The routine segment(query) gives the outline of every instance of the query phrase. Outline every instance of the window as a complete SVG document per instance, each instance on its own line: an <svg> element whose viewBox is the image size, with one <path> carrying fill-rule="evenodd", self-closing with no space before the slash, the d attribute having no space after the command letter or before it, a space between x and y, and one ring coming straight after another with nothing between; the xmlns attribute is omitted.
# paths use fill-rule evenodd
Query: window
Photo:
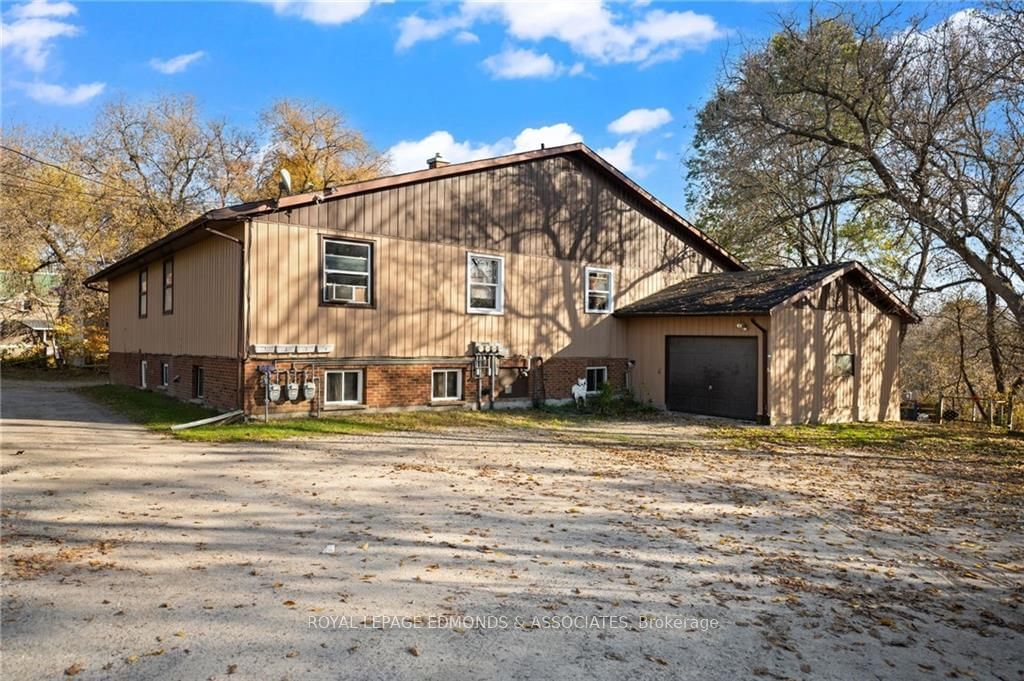
<svg viewBox="0 0 1024 681"><path fill-rule="evenodd" d="M140 360L140 388L147 388L147 382L148 362L145 360Z"/></svg>
<svg viewBox="0 0 1024 681"><path fill-rule="evenodd" d="M173 313L173 277L174 263L173 259L168 259L163 262L163 314L169 314Z"/></svg>
<svg viewBox="0 0 1024 681"><path fill-rule="evenodd" d="M854 376L854 354L836 354L834 357L834 376Z"/></svg>
<svg viewBox="0 0 1024 681"><path fill-rule="evenodd" d="M462 397L462 369L436 369L432 371L432 399L436 401L443 400L460 400Z"/></svg>
<svg viewBox="0 0 1024 681"><path fill-rule="evenodd" d="M325 238L322 242L322 261L323 281L322 300L327 303L368 305L372 304L372 243L345 241Z"/></svg>
<svg viewBox="0 0 1024 681"><path fill-rule="evenodd" d="M139 271L138 290L138 315L141 319L147 317L148 309L148 269L143 269Z"/></svg>
<svg viewBox="0 0 1024 681"><path fill-rule="evenodd" d="M160 367L161 372L160 383L161 386L169 386L169 363L165 362L161 362Z"/></svg>
<svg viewBox="0 0 1024 681"><path fill-rule="evenodd" d="M345 370L341 371L325 371L325 404L358 404L362 402L363 386L363 372L359 370Z"/></svg>
<svg viewBox="0 0 1024 681"><path fill-rule="evenodd" d="M192 394L194 398L204 398L204 368L199 366L193 366L193 379Z"/></svg>
<svg viewBox="0 0 1024 681"><path fill-rule="evenodd" d="M607 382L607 367L588 367L586 371L587 393L596 393L601 391L603 387Z"/></svg>
<svg viewBox="0 0 1024 681"><path fill-rule="evenodd" d="M612 270L590 267L586 267L585 272L585 312L590 313L610 313L614 311L613 274Z"/></svg>
<svg viewBox="0 0 1024 681"><path fill-rule="evenodd" d="M467 307L469 313L499 314L503 313L503 271L504 259L496 256L490 256L467 253Z"/></svg>

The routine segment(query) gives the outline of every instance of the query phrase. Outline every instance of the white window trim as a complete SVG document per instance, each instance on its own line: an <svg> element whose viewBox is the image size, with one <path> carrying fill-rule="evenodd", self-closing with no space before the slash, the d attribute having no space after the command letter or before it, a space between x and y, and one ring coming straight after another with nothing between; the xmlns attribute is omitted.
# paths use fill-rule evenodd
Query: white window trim
<svg viewBox="0 0 1024 681"><path fill-rule="evenodd" d="M144 389L148 387L147 383L148 365L148 360L140 360L140 387Z"/></svg>
<svg viewBox="0 0 1024 681"><path fill-rule="evenodd" d="M161 370L161 374L160 385L165 387L169 385L170 374L168 362L161 362L160 365Z"/></svg>
<svg viewBox="0 0 1024 681"><path fill-rule="evenodd" d="M373 276L374 254L375 243L348 239L337 237L325 237L321 238L321 251L320 255L322 275L321 284L321 298L322 302L338 305L370 306L374 304ZM367 248L367 272L360 272L331 269L330 273L346 274L358 276L367 275L367 301L363 303L354 301L334 301L327 296L328 284L327 280L328 272L326 257L326 246L328 242L343 243Z"/></svg>
<svg viewBox="0 0 1024 681"><path fill-rule="evenodd" d="M459 401L463 399L463 370L455 368L432 369L430 389L431 401L435 402L444 401ZM456 396L440 397L436 397L433 392L434 382L434 376L437 374L446 374L452 372L456 373L458 380Z"/></svg>
<svg viewBox="0 0 1024 681"><path fill-rule="evenodd" d="M481 314L502 315L504 312L504 274L505 260L503 256L473 252L467 252L465 281L466 283L466 303L467 313L472 314ZM499 265L496 298L496 308L476 308L471 305L471 274L472 264L471 260L473 257L486 258L499 261Z"/></svg>
<svg viewBox="0 0 1024 681"><path fill-rule="evenodd" d="M324 371L323 389L324 391L324 405L351 405L363 403L364 383L364 374L363 370L357 369L340 369L336 370L328 370ZM357 396L355 400L347 400L329 401L327 397L328 393L328 376L331 374L344 374L347 373L355 373L358 379L357 384ZM344 376L341 383L344 384ZM342 385L342 393L345 389Z"/></svg>
<svg viewBox="0 0 1024 681"><path fill-rule="evenodd" d="M604 384L608 383L608 368L605 364L605 366L590 366L586 367L585 378L587 378L586 374L588 374L592 370L603 370L604 374ZM599 394L601 390L593 390L595 391L588 390L587 393L592 395Z"/></svg>
<svg viewBox="0 0 1024 681"><path fill-rule="evenodd" d="M610 314L614 312L615 306L615 279L614 270L606 268L586 266L584 274L584 296L585 312L589 314ZM589 276L591 272L607 273L609 277L608 306L607 310L592 309L590 305L590 299ZM599 293L604 293L604 291L595 291Z"/></svg>
<svg viewBox="0 0 1024 681"><path fill-rule="evenodd" d="M193 387L193 391L195 392L195 399L204 398L205 396L205 371L204 367L200 366L196 367L195 378L196 383Z"/></svg>

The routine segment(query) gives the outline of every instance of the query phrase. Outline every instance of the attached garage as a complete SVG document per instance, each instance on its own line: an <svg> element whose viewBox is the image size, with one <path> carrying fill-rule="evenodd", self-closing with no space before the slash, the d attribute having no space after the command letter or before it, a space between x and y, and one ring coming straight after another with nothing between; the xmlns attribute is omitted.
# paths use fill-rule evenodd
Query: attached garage
<svg viewBox="0 0 1024 681"><path fill-rule="evenodd" d="M757 416L757 394L758 378L757 339L748 337L692 336L667 336L666 341L666 362L665 381L666 409L673 411L754 420Z"/></svg>
<svg viewBox="0 0 1024 681"><path fill-rule="evenodd" d="M735 418L773 424L894 420L899 419L899 340L901 325L918 321L917 316L859 263L843 263L816 267L706 274L690 278L618 310L615 315L626 320L627 347L635 363L631 378L634 393L643 400L670 411Z"/></svg>

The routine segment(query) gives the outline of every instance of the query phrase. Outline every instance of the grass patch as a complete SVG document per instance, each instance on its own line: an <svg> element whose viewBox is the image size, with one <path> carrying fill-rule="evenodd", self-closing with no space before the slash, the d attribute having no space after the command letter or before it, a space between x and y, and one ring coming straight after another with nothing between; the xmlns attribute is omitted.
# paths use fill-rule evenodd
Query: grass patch
<svg viewBox="0 0 1024 681"><path fill-rule="evenodd" d="M118 385L97 385L77 388L77 392L86 396L135 422L153 430L169 430L170 426L213 416L219 412L197 405L179 401L161 394Z"/></svg>
<svg viewBox="0 0 1024 681"><path fill-rule="evenodd" d="M831 424L761 427L724 427L715 429L714 434L738 446L749 449L805 447L827 450L853 450L889 453L948 455L952 453L1002 457L1024 455L1024 436L996 429L953 424L948 425L904 423L851 423L847 424Z"/></svg>
<svg viewBox="0 0 1024 681"><path fill-rule="evenodd" d="M125 386L104 385L80 388L79 392L141 424L149 429L166 432L181 440L209 442L274 441L317 436L363 434L393 431L430 431L448 428L509 428L556 429L598 421L656 417L660 412L625 400L613 407L603 406L600 411L578 410L572 405L545 408L487 411L454 410L448 411L419 411L384 413L346 413L342 415L326 415L321 418L296 418L198 427L184 431L169 432L170 426L212 416L218 412L192 404L184 403L159 393L140 390Z"/></svg>
<svg viewBox="0 0 1024 681"><path fill-rule="evenodd" d="M107 376L107 367L91 368L72 367L50 368L28 364L13 364L9 362L3 362L0 371L4 380L57 381L72 381L90 379L100 379L105 380Z"/></svg>

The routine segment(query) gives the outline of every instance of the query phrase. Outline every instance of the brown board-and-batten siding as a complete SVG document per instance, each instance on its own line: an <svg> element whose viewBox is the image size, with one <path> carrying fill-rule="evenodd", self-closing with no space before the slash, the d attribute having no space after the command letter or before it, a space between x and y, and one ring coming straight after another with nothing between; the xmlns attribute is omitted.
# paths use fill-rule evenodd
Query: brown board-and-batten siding
<svg viewBox="0 0 1024 681"><path fill-rule="evenodd" d="M138 310L138 268L109 280L110 330L110 352L115 353L146 353L172 355L238 357L240 256L238 245L226 239L211 236L148 263L148 315L140 319ZM163 314L162 289L163 262L167 257L174 257L173 313ZM240 226L231 230L233 236L240 239L242 231Z"/></svg>
<svg viewBox="0 0 1024 681"><path fill-rule="evenodd" d="M584 266L608 267L614 271L617 307L691 275L721 269L586 164L570 157L552 157L335 199L258 218L252 224L250 254L250 344L333 344L335 357L449 357L466 355L471 341L497 341L507 346L512 354L549 357L626 356L625 323L608 315L584 313ZM320 239L326 235L367 240L374 244L374 307L320 305ZM466 313L466 252L505 257L504 315L483 315Z"/></svg>
<svg viewBox="0 0 1024 681"><path fill-rule="evenodd" d="M786 306L772 315L770 399L772 407L772 422L777 424L829 422L898 420L900 400L898 367L900 318L872 308L861 311L826 310L808 307ZM838 353L854 355L853 376L842 375L835 369L835 357Z"/></svg>

